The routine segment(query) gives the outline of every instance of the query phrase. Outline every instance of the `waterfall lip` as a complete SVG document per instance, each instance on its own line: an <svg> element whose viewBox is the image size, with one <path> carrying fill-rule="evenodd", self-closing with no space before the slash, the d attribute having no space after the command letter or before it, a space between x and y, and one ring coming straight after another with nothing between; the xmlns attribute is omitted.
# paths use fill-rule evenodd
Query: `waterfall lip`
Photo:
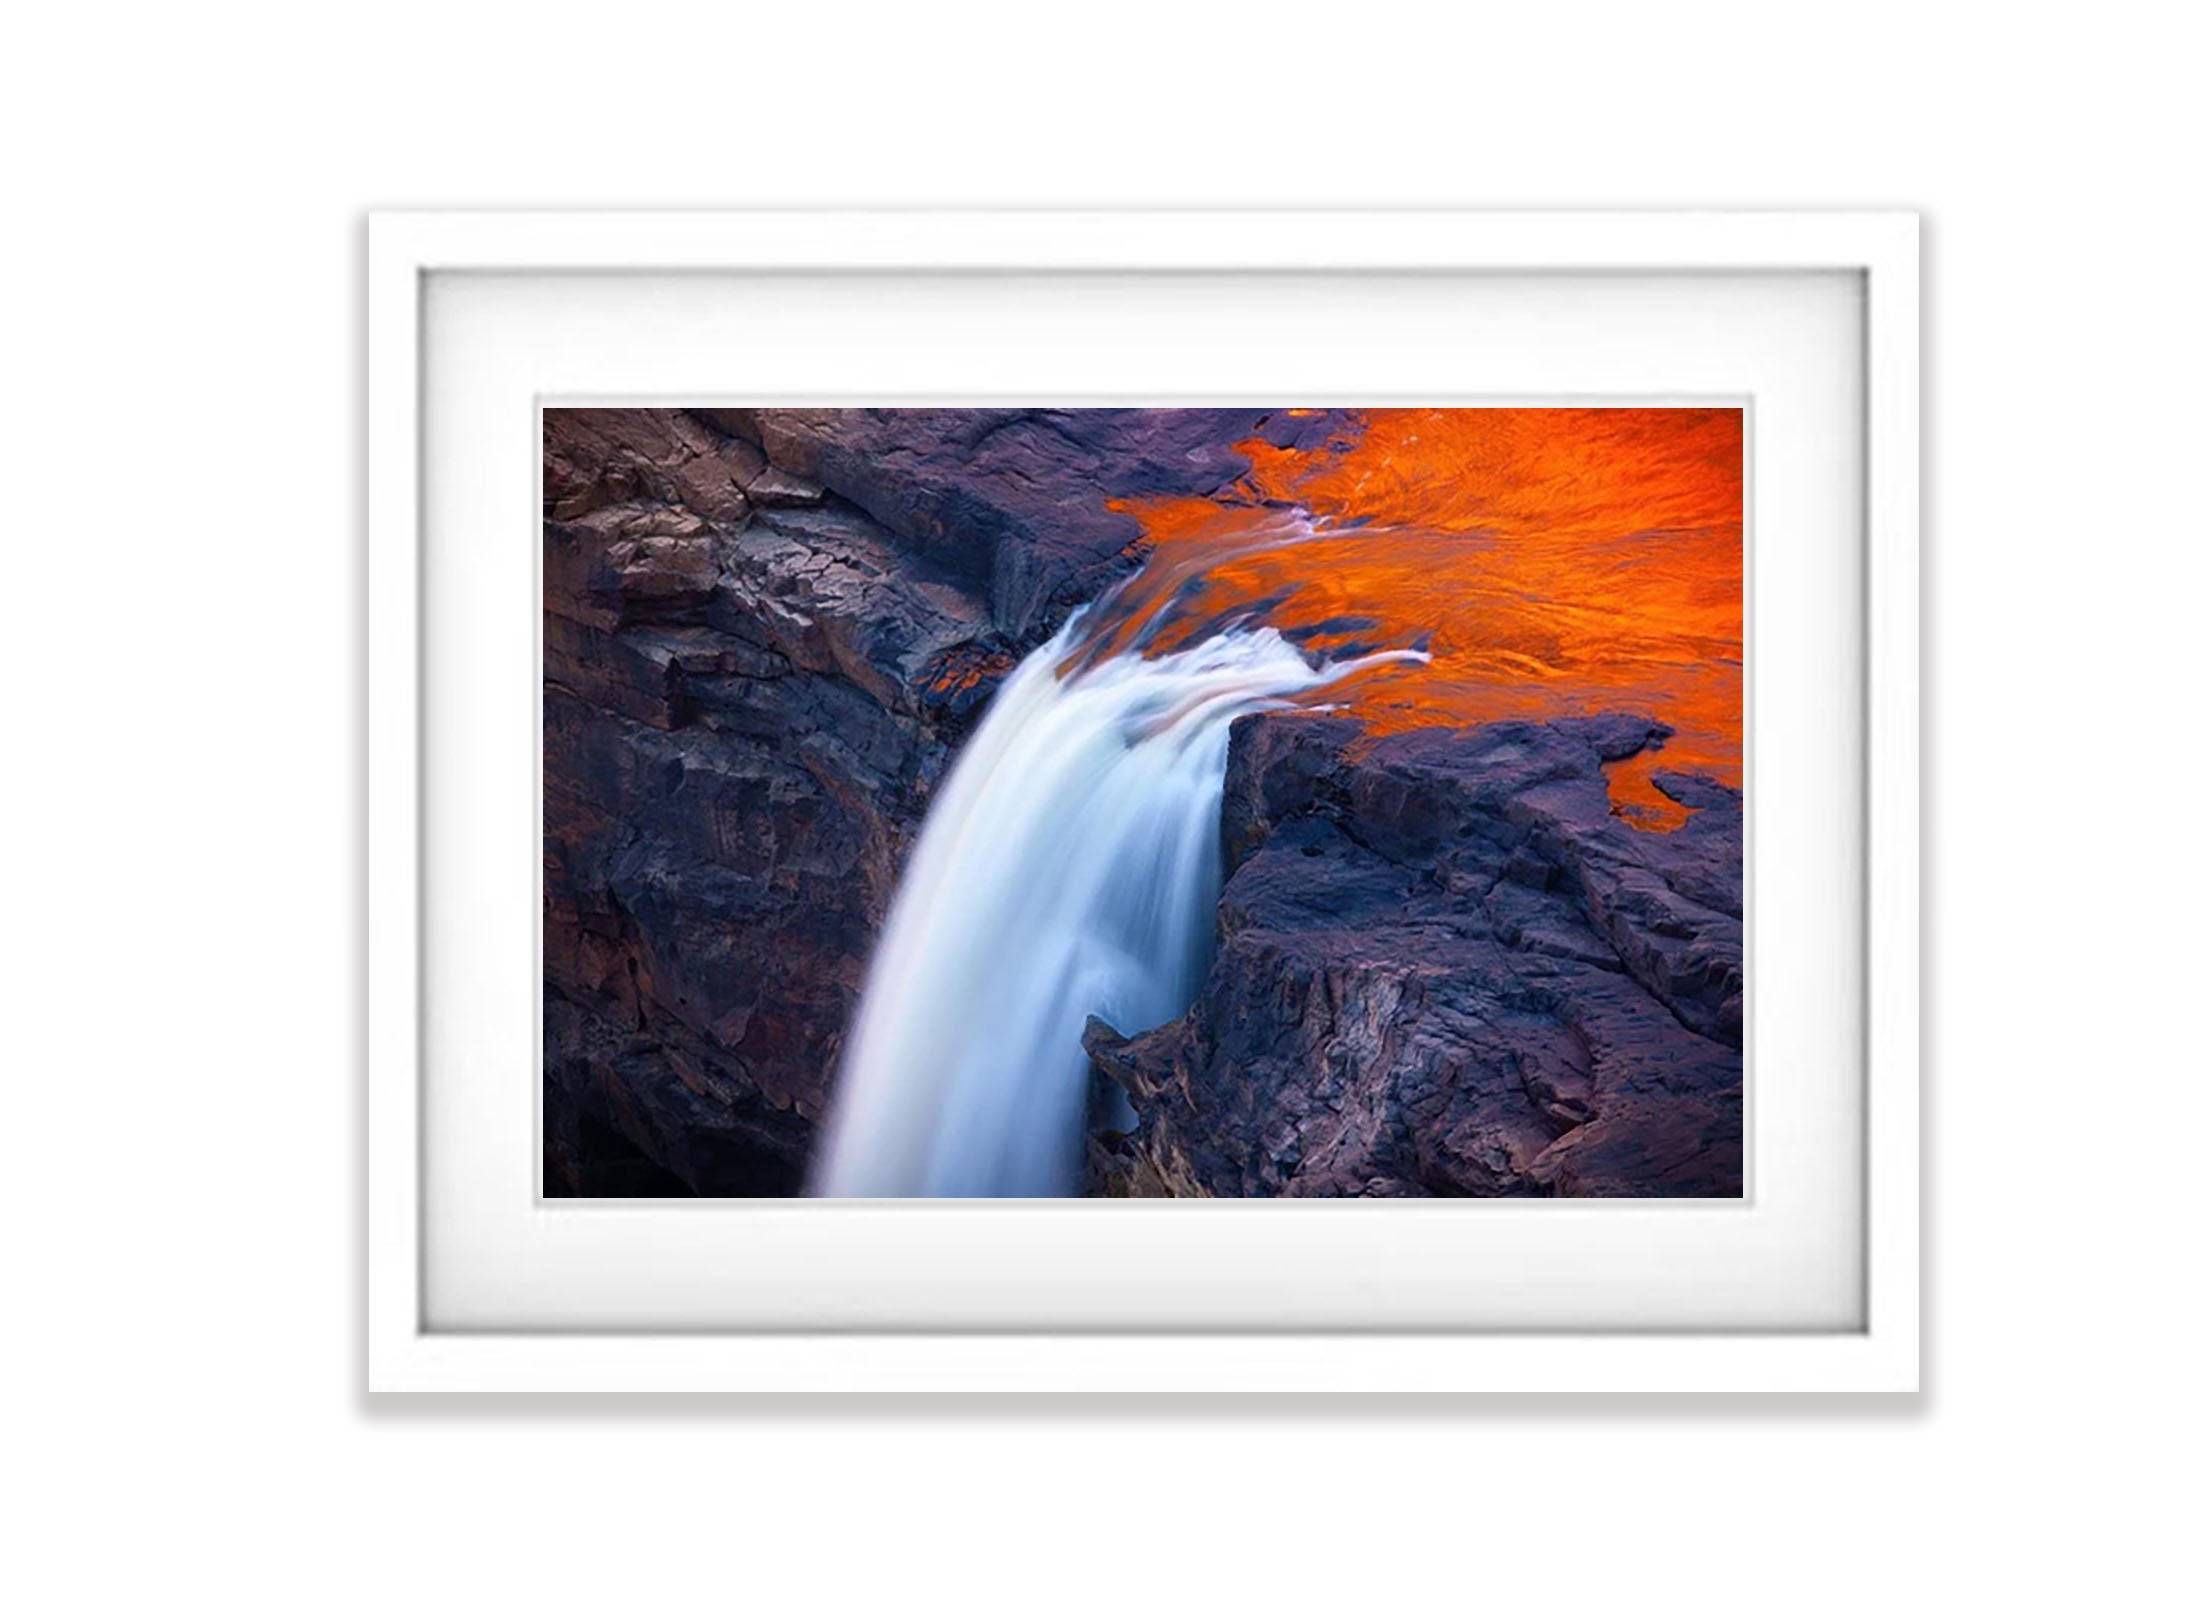
<svg viewBox="0 0 2200 1600"><path fill-rule="evenodd" d="M1309 543L1407 533L1409 529L1367 521L1317 518L1300 507L1276 507L1267 522L1200 540L1199 544L1167 544L1152 549L1142 566L1072 612L1057 636L1072 640L1057 671L1069 678L1100 663L1130 655L1144 656L1166 626L1180 615L1186 598L1199 592L1211 574L1234 561L1286 551ZM1288 588L1266 594L1196 623L1189 638L1164 654L1178 654L1210 639L1248 630L1238 624L1260 625L1256 612L1272 609L1294 591ZM1148 595L1144 591L1166 584L1164 592Z"/></svg>

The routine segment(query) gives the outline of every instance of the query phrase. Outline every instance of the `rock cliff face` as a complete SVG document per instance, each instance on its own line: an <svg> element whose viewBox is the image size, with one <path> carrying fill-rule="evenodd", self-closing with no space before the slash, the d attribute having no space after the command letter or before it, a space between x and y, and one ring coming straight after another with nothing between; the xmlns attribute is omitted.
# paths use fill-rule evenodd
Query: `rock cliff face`
<svg viewBox="0 0 2200 1600"><path fill-rule="evenodd" d="M1694 812L1675 833L1641 833L1611 814L1603 764L1647 755L1669 730L1632 717L1415 731L1367 743L1349 722L1270 714L1233 729L1223 823L1229 874L1219 916L1220 949L1203 995L1185 1018L1126 1041L1096 1019L1087 1025L1087 1051L1132 1100L1137 1130L1092 1139L1091 1192L1142 1195L1739 1195L1742 1175L1740 796L1708 780L1657 773L1654 782Z"/></svg>
<svg viewBox="0 0 2200 1600"><path fill-rule="evenodd" d="M930 793L1000 676L1080 601L1129 568L1136 523L1106 508L1119 495L1214 493L1245 471L1232 445L1252 432L1299 433L1319 421L1247 411L559 410L545 413L545 1122L547 1187L552 1194L782 1194L797 1189L865 962Z"/></svg>

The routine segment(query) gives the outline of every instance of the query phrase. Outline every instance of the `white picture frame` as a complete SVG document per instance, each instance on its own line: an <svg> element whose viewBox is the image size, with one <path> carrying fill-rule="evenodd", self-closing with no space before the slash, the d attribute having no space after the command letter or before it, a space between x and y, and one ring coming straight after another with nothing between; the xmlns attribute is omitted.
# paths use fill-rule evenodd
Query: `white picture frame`
<svg viewBox="0 0 2200 1600"><path fill-rule="evenodd" d="M369 225L369 780L368 1383L382 1390L956 1390L1903 1391L1919 1386L1918 501L1918 230L1909 213L1741 214L762 212L651 214L379 214ZM560 1330L436 1326L429 1314L429 1209L423 1205L423 920L433 888L423 841L424 309L435 274L880 274L1423 274L1474 275L1853 274L1861 281L1864 747L1862 1317L1852 1330L1779 1333L1682 1324L1653 1331L1339 1331L1291 1326L1187 1332L939 1328L683 1331L677 1325Z"/></svg>

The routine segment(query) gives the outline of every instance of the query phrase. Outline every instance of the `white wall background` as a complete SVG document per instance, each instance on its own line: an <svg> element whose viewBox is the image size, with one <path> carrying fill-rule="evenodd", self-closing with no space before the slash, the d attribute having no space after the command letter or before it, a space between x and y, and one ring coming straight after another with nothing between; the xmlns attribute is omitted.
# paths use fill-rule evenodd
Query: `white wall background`
<svg viewBox="0 0 2200 1600"><path fill-rule="evenodd" d="M1335 6L828 7L824 5L33 8L10 19L5 94L5 487L5 1076L7 1562L23 1592L764 1594L949 1588L1021 1594L2096 1591L2145 1584L2190 1512L2193 795L2191 101L2171 10L2103 2L2041 22L1967 6ZM820 203L1913 204L1928 213L1928 1392L1919 1403L1544 1400L1251 1403L365 1403L359 1357L360 213L370 205Z"/></svg>

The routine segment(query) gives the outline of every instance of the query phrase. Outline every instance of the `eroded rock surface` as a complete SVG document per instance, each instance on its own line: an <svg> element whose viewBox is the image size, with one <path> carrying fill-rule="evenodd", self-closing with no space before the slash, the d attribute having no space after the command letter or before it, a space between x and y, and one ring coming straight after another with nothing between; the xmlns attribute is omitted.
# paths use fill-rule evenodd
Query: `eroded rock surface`
<svg viewBox="0 0 2200 1600"><path fill-rule="evenodd" d="M755 444L780 466L863 508L894 534L986 598L993 622L1007 635L1023 637L1065 602L1082 601L1129 568L1120 558L1139 532L1132 520L1108 508L1110 499L1211 494L1245 475L1249 463L1234 445L1256 431L1287 443L1337 426L1336 419L1230 409L876 409L714 410L703 415L735 441Z"/></svg>
<svg viewBox="0 0 2200 1600"><path fill-rule="evenodd" d="M1128 1093L1139 1128L1092 1139L1091 1191L1145 1195L1739 1195L1742 1175L1741 797L1708 779L1656 773L1652 781L1695 812L1673 833L1640 832L1612 814L1602 766L1609 761L1653 758L1667 730L1634 716L1415 731L1368 742L1349 721L1272 714L1239 723L1233 734L1223 820L1227 865L1216 960L1203 994L1187 1017L1127 1041L1094 1018L1085 1039L1097 1066Z"/></svg>

